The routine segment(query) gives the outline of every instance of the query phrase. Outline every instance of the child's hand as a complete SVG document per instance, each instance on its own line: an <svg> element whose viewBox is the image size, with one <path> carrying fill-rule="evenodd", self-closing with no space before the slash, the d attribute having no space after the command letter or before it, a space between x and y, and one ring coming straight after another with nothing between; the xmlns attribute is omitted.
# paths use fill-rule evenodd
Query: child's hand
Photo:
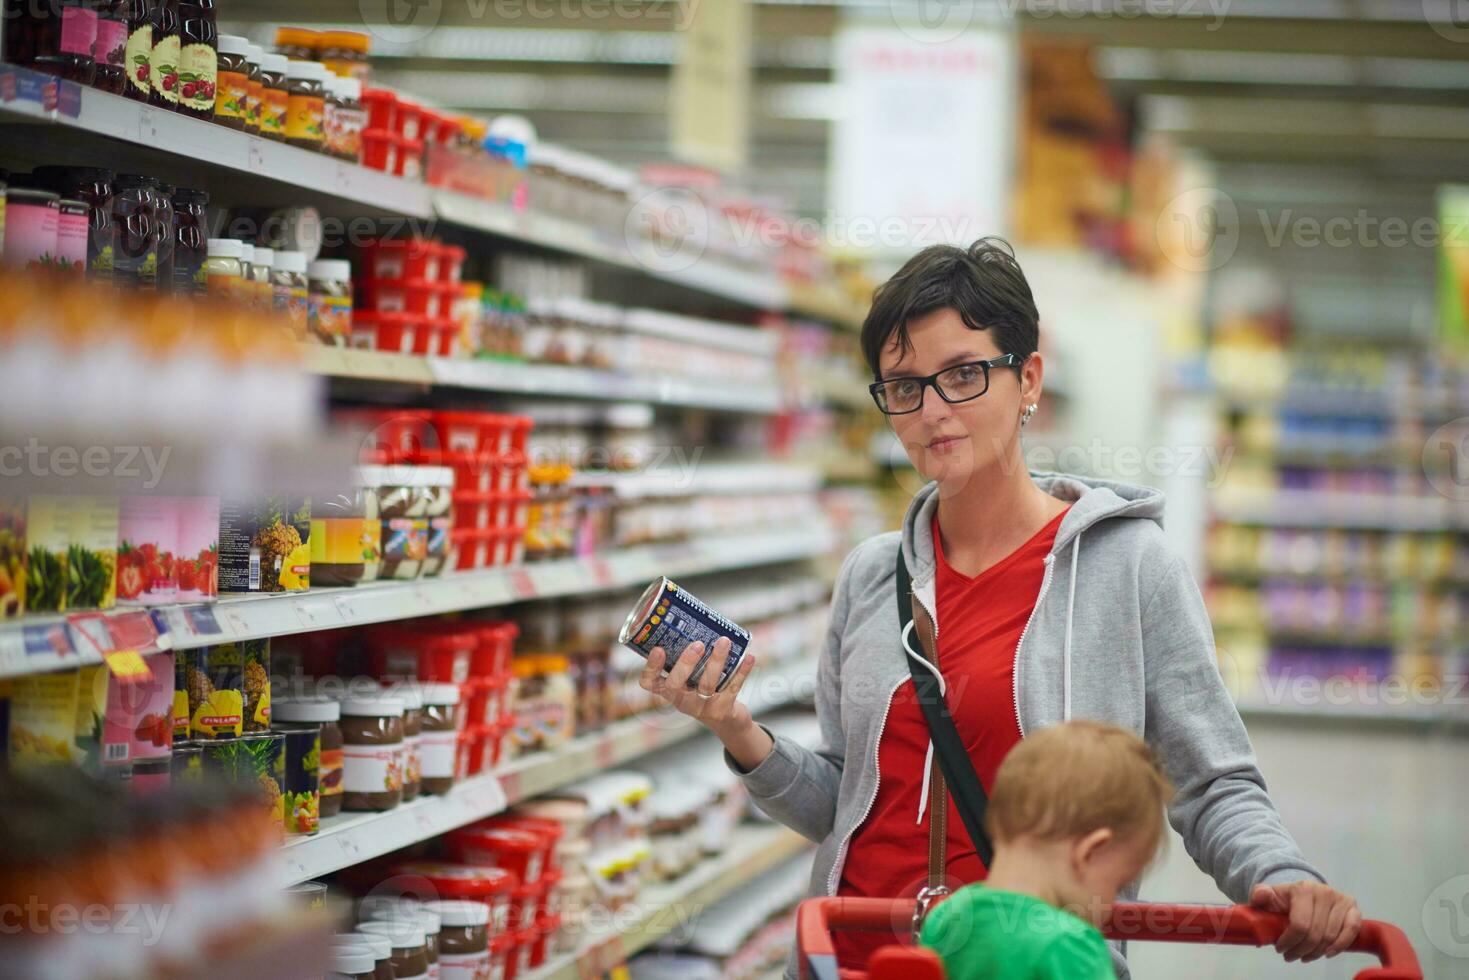
<svg viewBox="0 0 1469 980"><path fill-rule="evenodd" d="M1273 885L1259 884L1252 890L1250 905L1263 910L1288 915L1290 922L1274 946L1289 961L1311 962L1323 956L1332 957L1344 951L1356 939L1361 923L1361 914L1356 899L1321 883L1310 880Z"/></svg>

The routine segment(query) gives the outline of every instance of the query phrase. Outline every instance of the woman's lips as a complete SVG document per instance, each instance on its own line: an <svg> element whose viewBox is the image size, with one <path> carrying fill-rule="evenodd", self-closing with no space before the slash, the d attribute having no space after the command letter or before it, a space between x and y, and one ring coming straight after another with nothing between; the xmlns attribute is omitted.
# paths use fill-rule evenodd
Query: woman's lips
<svg viewBox="0 0 1469 980"><path fill-rule="evenodd" d="M956 447L965 437L961 436L943 436L929 443L927 448L932 452L937 453L945 453L950 451Z"/></svg>

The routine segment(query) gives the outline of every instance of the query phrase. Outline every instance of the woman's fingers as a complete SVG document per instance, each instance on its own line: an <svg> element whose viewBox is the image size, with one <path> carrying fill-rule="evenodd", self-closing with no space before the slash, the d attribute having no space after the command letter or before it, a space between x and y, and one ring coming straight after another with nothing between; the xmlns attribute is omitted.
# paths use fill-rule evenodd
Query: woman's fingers
<svg viewBox="0 0 1469 980"><path fill-rule="evenodd" d="M688 679L703 653L704 647L702 643L696 642L686 646L675 662L664 682L671 692L681 692L687 683Z"/></svg>
<svg viewBox="0 0 1469 980"><path fill-rule="evenodd" d="M728 638L721 637L715 641L711 654L706 663L699 680L698 689L706 701L715 695L717 686L722 676L723 666L726 661L731 644Z"/></svg>
<svg viewBox="0 0 1469 980"><path fill-rule="evenodd" d="M661 679L661 672L666 655L662 647L655 647L648 657L639 678L639 684L641 688L652 693L658 693Z"/></svg>
<svg viewBox="0 0 1469 980"><path fill-rule="evenodd" d="M755 657L747 653L730 679L721 695L725 697L731 702L735 701L755 666Z"/></svg>

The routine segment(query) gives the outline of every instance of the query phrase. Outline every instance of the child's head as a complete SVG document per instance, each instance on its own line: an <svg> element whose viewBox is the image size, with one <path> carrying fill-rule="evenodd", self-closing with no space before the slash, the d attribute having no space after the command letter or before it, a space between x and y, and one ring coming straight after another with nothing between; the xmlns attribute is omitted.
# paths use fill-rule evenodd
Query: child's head
<svg viewBox="0 0 1469 980"><path fill-rule="evenodd" d="M1122 885L1138 877L1160 848L1165 827L1163 810L1174 792L1153 751L1137 736L1117 726L1091 721L1073 721L1040 730L1022 740L1006 757L998 771L987 811L988 829L1000 856L1008 850L1024 851L1054 869L1053 885L1065 906L1086 908L1088 918L1101 921Z"/></svg>

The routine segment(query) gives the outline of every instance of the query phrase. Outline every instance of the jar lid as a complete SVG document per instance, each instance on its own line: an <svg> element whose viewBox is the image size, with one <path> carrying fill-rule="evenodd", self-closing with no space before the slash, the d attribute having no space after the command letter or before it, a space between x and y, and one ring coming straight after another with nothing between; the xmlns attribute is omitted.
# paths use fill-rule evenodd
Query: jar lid
<svg viewBox="0 0 1469 980"><path fill-rule="evenodd" d="M354 932L333 934L329 939L329 944L336 946L355 946L368 950L376 961L386 960L391 958L392 943L385 937L377 934Z"/></svg>
<svg viewBox="0 0 1469 980"><path fill-rule="evenodd" d="M274 43L278 46L290 46L315 47L320 43L320 35L317 31L305 28L286 26L277 27Z"/></svg>
<svg viewBox="0 0 1469 980"><path fill-rule="evenodd" d="M261 65L265 52L263 46L252 43L248 43L246 55L248 61L257 65Z"/></svg>
<svg viewBox="0 0 1469 980"><path fill-rule="evenodd" d="M560 654L547 654L539 657L539 665L541 673L563 674L568 672L570 668L570 662L567 656Z"/></svg>
<svg viewBox="0 0 1469 980"><path fill-rule="evenodd" d="M347 101L361 101L362 87L360 78L337 76L333 82L338 98Z"/></svg>
<svg viewBox="0 0 1469 980"><path fill-rule="evenodd" d="M352 31L335 30L320 32L318 46L323 49L336 47L366 53L370 48L370 38L364 33Z"/></svg>
<svg viewBox="0 0 1469 980"><path fill-rule="evenodd" d="M358 924L358 930L367 933L374 933L386 937L395 949L413 948L424 946L426 942L426 935L423 926L415 922L399 920L394 921L371 920Z"/></svg>
<svg viewBox="0 0 1469 980"><path fill-rule="evenodd" d="M326 698L304 698L297 700L285 699L272 701L271 710L273 720L289 722L334 722L339 719L341 712L341 705L336 701Z"/></svg>
<svg viewBox="0 0 1469 980"><path fill-rule="evenodd" d="M230 34L219 34L217 38L217 54L242 55L247 55L250 44L246 37Z"/></svg>
<svg viewBox="0 0 1469 980"><path fill-rule="evenodd" d="M285 55L270 53L263 53L260 62L261 70L267 73L284 75L287 70L289 61Z"/></svg>
<svg viewBox="0 0 1469 980"><path fill-rule="evenodd" d="M421 710L423 702L420 686L415 682L409 680L396 683L385 685L384 693L389 696L398 699L402 702L404 710Z"/></svg>
<svg viewBox="0 0 1469 980"><path fill-rule="evenodd" d="M259 246L255 246L252 264L259 266L269 266L273 265L274 257L274 250L270 248Z"/></svg>
<svg viewBox="0 0 1469 980"><path fill-rule="evenodd" d="M347 260L335 259L319 259L310 263L309 268L309 277L314 280L347 282L351 280L352 272L351 262Z"/></svg>
<svg viewBox="0 0 1469 980"><path fill-rule="evenodd" d="M346 699L341 702L341 714L345 716L391 718L401 716L404 710L404 703L401 698L382 695L363 695Z"/></svg>
<svg viewBox="0 0 1469 980"><path fill-rule="evenodd" d="M305 255L301 252L288 250L275 250L272 265L275 270L292 274L305 274L307 270L307 263Z"/></svg>
<svg viewBox="0 0 1469 980"><path fill-rule="evenodd" d="M436 706L449 705L455 705L460 702L461 694L459 687L455 684L438 682L420 685L423 704Z"/></svg>
<svg viewBox="0 0 1469 980"><path fill-rule="evenodd" d="M241 258L244 250L244 242L234 239L208 239L208 253L209 257L233 258Z"/></svg>
<svg viewBox="0 0 1469 980"><path fill-rule="evenodd" d="M288 61L286 72L288 79L294 79L325 82L331 74L325 65L319 62L306 60L292 60Z"/></svg>
<svg viewBox="0 0 1469 980"><path fill-rule="evenodd" d="M420 927L426 936L437 935L441 930L441 920L438 913L415 902L400 901L395 903L380 903L368 906L364 909L366 916L364 922L381 922L411 924Z"/></svg>
<svg viewBox="0 0 1469 980"><path fill-rule="evenodd" d="M327 960L331 971L354 977L374 972L376 965L375 957L367 947L348 945L334 945L331 949L331 954Z"/></svg>
<svg viewBox="0 0 1469 980"><path fill-rule="evenodd" d="M483 926L488 925L490 909L488 905L480 902L462 901L445 901L441 900L424 903L426 908L438 914L443 925L452 928Z"/></svg>

